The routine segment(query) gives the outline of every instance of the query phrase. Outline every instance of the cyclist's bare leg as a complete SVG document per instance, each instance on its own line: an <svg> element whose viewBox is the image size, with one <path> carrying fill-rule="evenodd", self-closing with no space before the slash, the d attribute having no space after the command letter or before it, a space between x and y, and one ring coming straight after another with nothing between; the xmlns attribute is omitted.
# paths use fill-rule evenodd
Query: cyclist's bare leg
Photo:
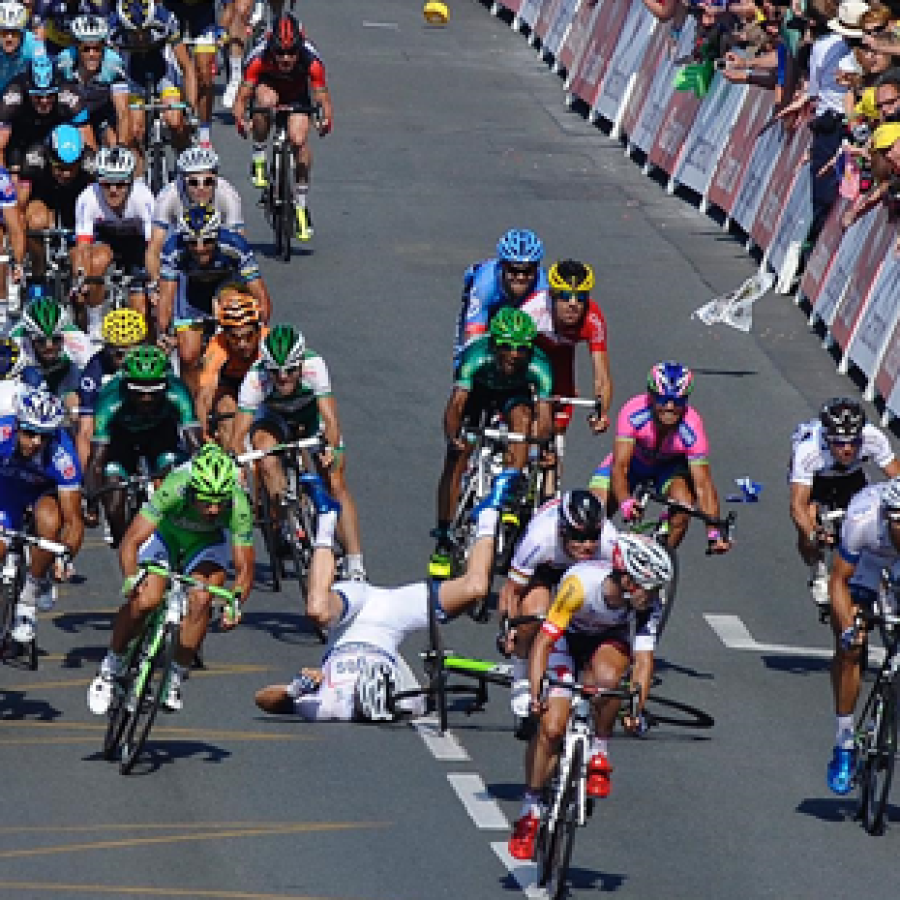
<svg viewBox="0 0 900 900"><path fill-rule="evenodd" d="M494 529L488 534L482 534L483 527L479 524L479 534L470 554L464 574L457 578L443 582L439 589L439 598L441 607L449 618L453 618L466 610L489 593L494 550Z"/></svg>
<svg viewBox="0 0 900 900"><path fill-rule="evenodd" d="M295 201L305 207L312 161L311 149L308 142L310 123L310 115L302 114L293 114L288 117L287 128L287 135L294 151L295 171Z"/></svg>
<svg viewBox="0 0 900 900"><path fill-rule="evenodd" d="M839 715L852 713L856 706L860 690L862 652L865 645L861 637L859 645L846 649L841 644L841 634L847 621L852 621L853 613L848 616L836 614L833 609L830 621L835 640L835 652L831 667L831 677L835 711Z"/></svg>
<svg viewBox="0 0 900 900"><path fill-rule="evenodd" d="M162 600L168 581L160 575L153 573L148 573L139 586L120 608L114 621L110 650L118 656L124 655L130 642L137 634L144 619L149 612L157 607Z"/></svg>
<svg viewBox="0 0 900 900"><path fill-rule="evenodd" d="M187 386L192 396L196 396L199 387L200 365L203 347L203 334L200 328L185 328L177 332L178 353L180 361L180 376Z"/></svg>
<svg viewBox="0 0 900 900"><path fill-rule="evenodd" d="M277 92L267 85L261 84L255 88L253 105L259 108L270 109L275 107L278 102ZM253 142L261 144L266 142L270 128L271 117L265 114L259 113L253 116L251 121Z"/></svg>
<svg viewBox="0 0 900 900"><path fill-rule="evenodd" d="M568 697L552 696L547 699L547 708L541 716L537 732L528 745L525 756L525 773L527 790L534 795L540 794L550 778L557 761L565 732L572 700Z"/></svg>
<svg viewBox="0 0 900 900"><path fill-rule="evenodd" d="M192 589L188 596L188 610L182 621L180 631L180 644L176 652L176 662L186 668L191 666L205 636L209 623L212 596L206 590ZM205 583L221 587L225 584L226 572L215 563L209 561L201 563L191 574Z"/></svg>
<svg viewBox="0 0 900 900"><path fill-rule="evenodd" d="M73 271L77 272L79 268L83 268L86 276L101 276L105 274L113 258L112 250L108 245L101 243L94 243L89 245L75 245L70 255ZM83 330L87 330L87 313L84 307L98 307L102 304L104 296L104 284L89 284L81 297L75 298L74 309L76 322Z"/></svg>
<svg viewBox="0 0 900 900"><path fill-rule="evenodd" d="M210 124L212 120L214 93L214 87L216 48L215 43L194 46L193 59L197 74L197 115L200 123Z"/></svg>
<svg viewBox="0 0 900 900"><path fill-rule="evenodd" d="M447 444L443 471L440 477L437 493L437 510L439 522L448 522L452 520L459 497L460 482L471 454L471 447L461 450L451 444Z"/></svg>
<svg viewBox="0 0 900 900"><path fill-rule="evenodd" d="M682 513L671 513L669 520L669 534L667 546L672 549L676 549L684 539L689 523L689 517ZM666 496L681 503L691 506L696 502L690 485L687 480L681 477L676 477L671 480L665 492Z"/></svg>
<svg viewBox="0 0 900 900"><path fill-rule="evenodd" d="M113 547L117 548L129 524L126 519L126 491L124 490L112 491L104 495L101 500L113 540ZM122 480L119 478L107 478L106 483Z"/></svg>
<svg viewBox="0 0 900 900"><path fill-rule="evenodd" d="M25 213L25 224L28 231L44 230L52 227L55 216L41 200L32 200L28 203ZM44 276L46 269L46 261L43 242L38 238L26 238L26 244L28 253L32 263L32 272L34 277L39 279Z"/></svg>
<svg viewBox="0 0 900 900"><path fill-rule="evenodd" d="M49 540L58 541L63 523L62 514L57 500L55 496L48 494L39 498L34 508L34 519L36 535ZM30 567L30 572L35 579L44 579L54 559L53 555L37 547L33 547L29 549Z"/></svg>
<svg viewBox="0 0 900 900"><path fill-rule="evenodd" d="M128 146L134 152L136 159L135 176L140 177L145 173L145 161L143 149L145 138L145 115L142 107L137 109L130 109L130 123L129 132L130 138ZM135 103L139 98L134 96L132 99Z"/></svg>
<svg viewBox="0 0 900 900"><path fill-rule="evenodd" d="M276 455L264 456L259 462L262 478L268 495L272 500L276 501L284 495L286 488L286 479L281 461ZM276 446L279 442L277 437L264 428L258 428L253 433L251 441L254 450L269 450ZM274 501L271 508L275 516L279 516L278 504Z"/></svg>
<svg viewBox="0 0 900 900"><path fill-rule="evenodd" d="M521 404L509 410L508 417L511 431L522 434L530 434L533 418L532 410L528 406ZM522 470L527 465L529 453L529 445L524 443L509 444L506 454L506 463L508 467L516 468Z"/></svg>
<svg viewBox="0 0 900 900"><path fill-rule="evenodd" d="M222 27L227 29L229 35L228 42L228 49L231 65L230 80L239 82L244 51L247 39L250 32L250 22L254 4L254 0L234 0L224 8L221 20Z"/></svg>
<svg viewBox="0 0 900 900"><path fill-rule="evenodd" d="M542 584L532 585L522 599L519 610L515 615L545 615L550 608L551 596L550 588ZM515 656L521 659L529 659L534 639L540 629L540 623L521 625L516 627Z"/></svg>
<svg viewBox="0 0 900 900"><path fill-rule="evenodd" d="M177 151L185 149L190 145L191 141L190 125L182 109L168 109L162 112L163 121L169 129L173 148ZM181 102L182 98L179 90L164 90L161 99L166 106ZM201 119L201 121L209 121Z"/></svg>
<svg viewBox="0 0 900 900"><path fill-rule="evenodd" d="M341 514L338 525L338 533L348 554L358 554L362 553L359 531L358 516L355 504L347 486L345 476L345 455L341 454L339 460L334 463L330 469L324 470L320 469L320 473L327 482L329 493L341 503Z"/></svg>
<svg viewBox="0 0 900 900"><path fill-rule="evenodd" d="M629 656L618 645L607 643L600 646L593 655L589 670L584 673L585 684L590 684L610 690L616 689L629 663ZM606 698L597 700L594 706L597 737L608 739L612 734L621 703L620 698Z"/></svg>
<svg viewBox="0 0 900 900"><path fill-rule="evenodd" d="M220 387L213 404L213 411L218 415L234 415L237 411L237 406L235 394L228 389ZM226 448L231 446L234 418L227 418L221 420L218 424L216 433L217 439L221 446Z"/></svg>

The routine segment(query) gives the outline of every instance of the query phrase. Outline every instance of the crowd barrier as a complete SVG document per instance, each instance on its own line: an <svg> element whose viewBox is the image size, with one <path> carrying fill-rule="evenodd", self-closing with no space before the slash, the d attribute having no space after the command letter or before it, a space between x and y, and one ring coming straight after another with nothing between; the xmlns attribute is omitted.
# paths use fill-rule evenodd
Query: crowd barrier
<svg viewBox="0 0 900 900"><path fill-rule="evenodd" d="M811 220L810 172L805 157L811 137L804 121L791 130L772 120L773 93L753 86L730 84L717 70L702 100L691 90L676 90L677 61L689 55L693 46L693 20L688 20L674 47L670 27L659 23L639 0L505 0L490 7L494 15L506 15L513 29L526 34L548 64L565 79L566 104L583 104L592 122L607 121L613 137L623 139L628 155L640 150L646 171L656 168L666 175L670 193L680 186L695 193L704 212L712 206L722 212L726 230L734 223L746 237L748 250L758 248L763 262L776 276L776 291L785 295L796 289L796 302L809 305L811 326L821 325L844 373L852 366L865 378L867 399L884 401L884 421L900 417L900 255L893 250L898 235L880 206L844 232L839 222L848 202L840 199L831 214L796 286L800 249Z"/></svg>

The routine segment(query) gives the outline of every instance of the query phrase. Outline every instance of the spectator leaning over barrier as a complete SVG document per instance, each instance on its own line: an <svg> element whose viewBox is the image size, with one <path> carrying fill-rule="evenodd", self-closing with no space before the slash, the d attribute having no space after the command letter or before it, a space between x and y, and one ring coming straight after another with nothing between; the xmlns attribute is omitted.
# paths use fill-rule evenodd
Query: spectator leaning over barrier
<svg viewBox="0 0 900 900"><path fill-rule="evenodd" d="M888 122L879 126L873 138L873 157L877 158L876 154L882 154L885 164L883 199L887 203L891 220L896 220L900 215L900 122ZM878 170L873 160L873 169Z"/></svg>
<svg viewBox="0 0 900 900"><path fill-rule="evenodd" d="M779 113L782 118L800 111L807 104L813 104L814 117L809 125L812 135L810 154L812 185L812 219L804 250L804 260L820 233L838 193L838 180L835 167L828 165L839 149L843 138L843 97L845 90L837 81L840 61L850 53L850 48L845 38L860 39L863 33L859 23L869 6L861 0L845 0L835 12L835 0L813 0L807 12L815 38L810 54L809 73L806 91Z"/></svg>

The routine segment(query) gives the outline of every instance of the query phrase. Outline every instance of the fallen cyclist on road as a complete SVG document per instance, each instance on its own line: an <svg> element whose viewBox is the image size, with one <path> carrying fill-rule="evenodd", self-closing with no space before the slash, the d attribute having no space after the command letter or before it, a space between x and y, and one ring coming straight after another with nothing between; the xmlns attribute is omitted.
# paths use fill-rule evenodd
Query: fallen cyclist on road
<svg viewBox="0 0 900 900"><path fill-rule="evenodd" d="M490 496L473 512L477 523L477 538L464 575L451 581L421 581L394 588L378 588L363 581L333 582L336 567L332 545L340 507L315 476L303 480L318 513L318 527L308 589L309 612L325 613L335 629L342 631L325 657L321 669L302 669L290 684L273 684L257 692L255 699L259 709L279 715L294 712L307 721L390 720L394 715L387 702L387 686L399 684L398 647L407 635L428 628L430 603L440 623L456 617L488 593L499 510L522 477L517 471L507 471L496 477ZM408 711L416 712L421 705L414 700Z"/></svg>

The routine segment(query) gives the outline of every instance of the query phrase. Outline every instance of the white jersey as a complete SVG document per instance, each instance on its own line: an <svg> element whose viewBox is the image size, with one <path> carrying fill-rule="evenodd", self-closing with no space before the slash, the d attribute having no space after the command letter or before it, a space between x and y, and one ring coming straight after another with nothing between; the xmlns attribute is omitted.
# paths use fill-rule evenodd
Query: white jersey
<svg viewBox="0 0 900 900"><path fill-rule="evenodd" d="M188 200L182 179L189 176L179 176L179 178L165 186L157 196L153 211L153 224L167 230L176 226L180 220ZM222 177L217 177L212 204L221 217L223 226L233 230L242 230L244 226L240 196L235 188Z"/></svg>
<svg viewBox="0 0 900 900"><path fill-rule="evenodd" d="M97 347L93 342L89 335L73 326L67 326L63 331L63 350L65 354L79 369L83 369L97 351ZM40 367L30 336L26 335L18 339L25 365Z"/></svg>
<svg viewBox="0 0 900 900"><path fill-rule="evenodd" d="M374 662L386 664L393 668L401 691L409 686L403 684L398 671L398 648L403 639L413 631L427 629L429 592L425 581L394 588L378 588L363 582L336 582L332 590L343 598L345 606L338 628L344 628L323 661L323 678L318 690L295 699L295 712L306 720L330 720L349 721L353 719L355 686L359 674Z"/></svg>
<svg viewBox="0 0 900 900"><path fill-rule="evenodd" d="M301 376L297 388L292 395L284 396L278 395L275 391L275 378L260 360L252 366L243 380L239 389L238 408L246 412L254 412L265 403L277 411L288 415L300 411L314 399L331 396L332 391L329 373L324 359L313 351L305 350L301 364Z"/></svg>
<svg viewBox="0 0 900 900"><path fill-rule="evenodd" d="M795 433L789 480L793 483L811 486L815 477L843 477L853 474L861 469L864 463L873 462L883 469L894 460L894 454L887 437L882 431L870 424L865 425L862 432L862 443L856 460L845 468L838 468L835 460L825 439L823 426L818 423L799 426Z"/></svg>
<svg viewBox="0 0 900 900"><path fill-rule="evenodd" d="M114 212L106 200L99 183L91 185L79 194L76 202L75 231L77 241L91 241L95 239L95 227L99 222L114 228L119 228L126 233L142 232L145 240L149 241L151 237L154 196L143 180L137 179L133 183L128 199L121 213Z"/></svg>
<svg viewBox="0 0 900 900"><path fill-rule="evenodd" d="M882 512L881 497L888 483L882 483L867 487L855 495L848 507L841 531L839 550L841 557L856 568L851 583L876 591L880 584L882 569L891 567L900 560L900 552L894 546L890 538L887 521Z"/></svg>
<svg viewBox="0 0 900 900"><path fill-rule="evenodd" d="M543 505L532 519L516 547L510 565L508 577L516 584L523 585L528 583L538 567L545 566L562 571L577 563L564 549L564 542L559 530L559 500L553 500ZM594 559L611 561L618 534L616 527L607 519L604 523Z"/></svg>

